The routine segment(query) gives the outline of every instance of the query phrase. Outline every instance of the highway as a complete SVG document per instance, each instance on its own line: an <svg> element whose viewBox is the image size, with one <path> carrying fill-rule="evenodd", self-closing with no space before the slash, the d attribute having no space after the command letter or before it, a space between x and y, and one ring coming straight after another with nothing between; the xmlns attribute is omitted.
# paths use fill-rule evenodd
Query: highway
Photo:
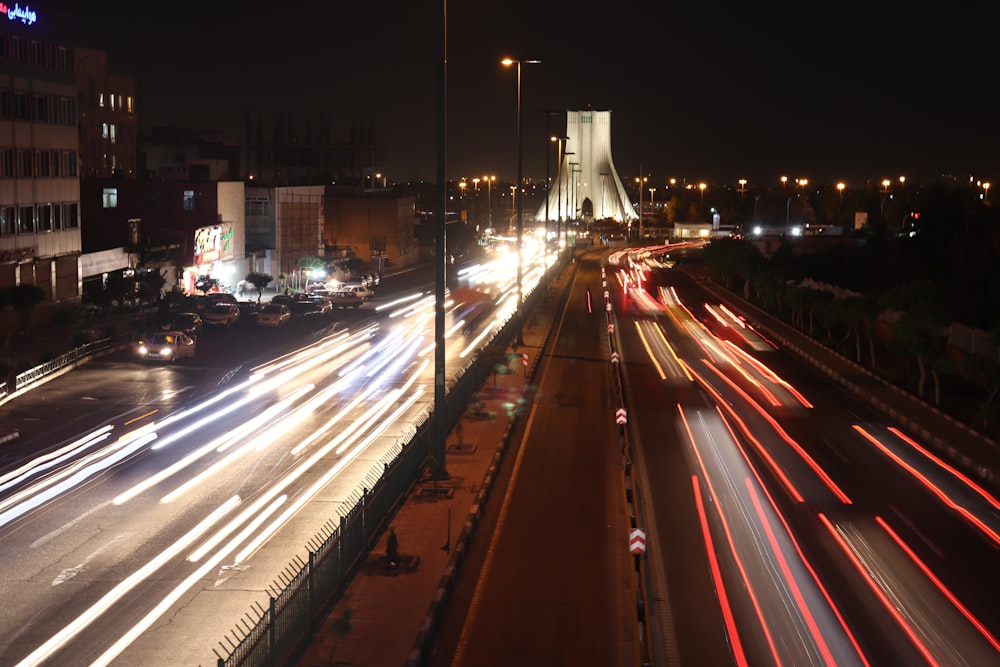
<svg viewBox="0 0 1000 667"><path fill-rule="evenodd" d="M248 324L230 330L203 332L194 362L145 366L125 351L89 363L4 406L4 426L23 435L3 448L0 466L0 565L4 574L4 604L0 612L0 663L12 665L215 664L213 648L243 619L263 607L291 565L307 558L307 544L356 502L433 408L433 287L421 273L386 280L377 299L358 311L296 322L283 329L263 330ZM455 282L467 299L450 298L446 362L453 379L512 312L514 287L509 262L501 258L462 268ZM539 267L525 272L529 289L542 273Z"/></svg>
<svg viewBox="0 0 1000 667"><path fill-rule="evenodd" d="M647 482L647 518L656 556L649 558L663 603L654 611L673 619L658 625L659 664L932 665L983 665L1000 661L1000 620L995 609L997 552L1000 521L997 499L914 438L754 330L731 304L720 303L682 272L652 259L623 253L613 257L606 273L629 393L629 419Z"/></svg>

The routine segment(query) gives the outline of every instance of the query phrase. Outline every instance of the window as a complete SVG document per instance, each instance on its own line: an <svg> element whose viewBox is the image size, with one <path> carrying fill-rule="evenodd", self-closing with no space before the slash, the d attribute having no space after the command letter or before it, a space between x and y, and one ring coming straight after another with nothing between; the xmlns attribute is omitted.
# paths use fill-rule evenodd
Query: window
<svg viewBox="0 0 1000 667"><path fill-rule="evenodd" d="M67 126L76 124L75 117L75 109L74 102L71 98L63 97L59 97L56 102L57 112L56 122L61 125Z"/></svg>
<svg viewBox="0 0 1000 667"><path fill-rule="evenodd" d="M118 195L117 188L103 188L102 195L102 204L103 208L116 208L118 204Z"/></svg>
<svg viewBox="0 0 1000 667"><path fill-rule="evenodd" d="M11 178L15 177L14 158L14 149L6 148L8 149L0 149L0 177L4 177Z"/></svg>
<svg viewBox="0 0 1000 667"><path fill-rule="evenodd" d="M52 221L52 226L54 230L58 230L63 228L62 221L62 217L64 205L62 204L54 204L52 207L53 220Z"/></svg>
<svg viewBox="0 0 1000 667"><path fill-rule="evenodd" d="M52 204L44 204L38 206L38 231L50 231L53 229L52 224Z"/></svg>
<svg viewBox="0 0 1000 667"><path fill-rule="evenodd" d="M34 230L34 210L32 206L20 206L18 209L18 233L32 233Z"/></svg>
<svg viewBox="0 0 1000 667"><path fill-rule="evenodd" d="M194 190L184 190L183 195L183 210L190 211L194 210Z"/></svg>
<svg viewBox="0 0 1000 667"><path fill-rule="evenodd" d="M78 203L70 203L65 205L65 213L64 218L65 228L75 228L79 226L79 207Z"/></svg>
<svg viewBox="0 0 1000 667"><path fill-rule="evenodd" d="M40 150L35 153L35 175L38 177L44 177L46 178L51 176L50 161L50 153L46 150Z"/></svg>
<svg viewBox="0 0 1000 667"><path fill-rule="evenodd" d="M104 139L108 139L109 137L109 124L105 122L103 123L102 124L102 138Z"/></svg>
<svg viewBox="0 0 1000 667"><path fill-rule="evenodd" d="M14 116L15 120L30 120L30 112L28 99L28 95L22 91L14 91Z"/></svg>
<svg viewBox="0 0 1000 667"><path fill-rule="evenodd" d="M32 177L32 151L28 150L18 149L16 151L17 169L17 176L24 178L28 178Z"/></svg>
<svg viewBox="0 0 1000 667"><path fill-rule="evenodd" d="M12 235L14 231L15 208L12 206L4 206L0 208L0 236L5 236Z"/></svg>
<svg viewBox="0 0 1000 667"><path fill-rule="evenodd" d="M102 92L98 94L98 107L103 108L105 107L105 94Z"/></svg>
<svg viewBox="0 0 1000 667"><path fill-rule="evenodd" d="M63 151L61 155L61 160L60 171L62 176L72 178L77 176L77 155L75 151Z"/></svg>
<svg viewBox="0 0 1000 667"><path fill-rule="evenodd" d="M10 90L0 90L0 119L10 119L12 114L12 107L13 103L12 98L12 94Z"/></svg>
<svg viewBox="0 0 1000 667"><path fill-rule="evenodd" d="M131 96L126 96L126 110L129 114L134 112L134 98Z"/></svg>
<svg viewBox="0 0 1000 667"><path fill-rule="evenodd" d="M51 177L60 177L60 152L56 150L52 150L49 155L49 159L51 166Z"/></svg>
<svg viewBox="0 0 1000 667"><path fill-rule="evenodd" d="M49 122L50 118L49 109L49 101L47 96L43 95L34 95L34 120L40 122Z"/></svg>
<svg viewBox="0 0 1000 667"><path fill-rule="evenodd" d="M116 138L117 137L116 126L114 123L108 124L110 144L114 144L117 143Z"/></svg>

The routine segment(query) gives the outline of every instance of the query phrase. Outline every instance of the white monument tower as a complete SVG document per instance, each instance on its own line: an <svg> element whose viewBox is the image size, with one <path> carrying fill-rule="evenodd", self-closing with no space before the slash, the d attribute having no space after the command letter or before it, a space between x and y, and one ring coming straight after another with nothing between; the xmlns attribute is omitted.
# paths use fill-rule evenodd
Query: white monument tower
<svg viewBox="0 0 1000 667"><path fill-rule="evenodd" d="M614 166L611 154L611 111L567 111L565 143L557 168L557 174L547 199L547 208L544 201L535 216L535 221L555 220L610 219L625 223L638 218Z"/></svg>

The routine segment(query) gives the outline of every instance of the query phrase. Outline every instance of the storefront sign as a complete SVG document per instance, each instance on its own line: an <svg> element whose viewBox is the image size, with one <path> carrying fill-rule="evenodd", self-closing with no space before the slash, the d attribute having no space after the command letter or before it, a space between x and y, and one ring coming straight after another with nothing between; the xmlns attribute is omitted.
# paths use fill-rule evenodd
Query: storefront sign
<svg viewBox="0 0 1000 667"><path fill-rule="evenodd" d="M37 12L26 5L22 7L20 4L16 3L12 6L0 0L0 14L6 17L9 21L14 22L19 21L27 25L34 25L37 21Z"/></svg>

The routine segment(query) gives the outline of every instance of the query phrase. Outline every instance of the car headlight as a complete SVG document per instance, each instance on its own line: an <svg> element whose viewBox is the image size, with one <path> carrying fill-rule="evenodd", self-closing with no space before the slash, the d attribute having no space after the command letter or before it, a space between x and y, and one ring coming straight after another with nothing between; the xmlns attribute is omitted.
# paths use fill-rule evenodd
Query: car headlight
<svg viewBox="0 0 1000 667"><path fill-rule="evenodd" d="M172 352L172 348L168 347L164 347L160 352L161 356L170 356Z"/></svg>
<svg viewBox="0 0 1000 667"><path fill-rule="evenodd" d="M148 354L148 350L145 345L140 345L138 348L138 352L140 355L144 355Z"/></svg>

